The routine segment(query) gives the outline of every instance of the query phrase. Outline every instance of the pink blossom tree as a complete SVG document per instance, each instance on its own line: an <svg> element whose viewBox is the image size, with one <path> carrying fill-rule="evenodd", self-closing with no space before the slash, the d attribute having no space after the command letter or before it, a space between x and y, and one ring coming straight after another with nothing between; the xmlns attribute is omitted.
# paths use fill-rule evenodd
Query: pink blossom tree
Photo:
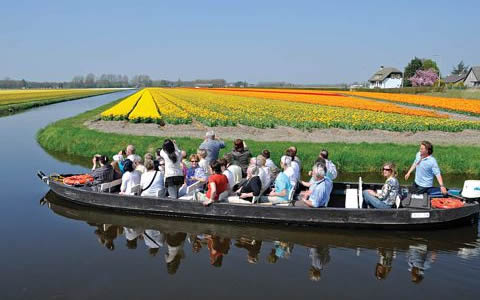
<svg viewBox="0 0 480 300"><path fill-rule="evenodd" d="M409 80L412 84L412 86L433 86L438 79L439 79L438 75L435 70L431 68L432 69L424 70L417 70L415 75L410 78L409 79Z"/></svg>

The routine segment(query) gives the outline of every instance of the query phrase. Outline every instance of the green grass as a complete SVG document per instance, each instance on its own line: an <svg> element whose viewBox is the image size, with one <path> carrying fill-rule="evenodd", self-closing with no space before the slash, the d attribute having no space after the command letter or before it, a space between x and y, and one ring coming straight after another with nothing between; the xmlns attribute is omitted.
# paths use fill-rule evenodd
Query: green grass
<svg viewBox="0 0 480 300"><path fill-rule="evenodd" d="M298 147L298 155L303 162L304 168L308 168L312 165L321 149L326 148L330 153L330 158L341 172L378 172L384 161L392 161L396 163L400 172L405 172L410 166L418 149L418 145L404 145L376 143L359 143L355 144L345 143L271 142L261 142L246 140L250 150L253 154L257 154L266 148L272 152L272 158L277 164L282 154L287 147L294 145ZM85 120L100 119L100 113L123 99L119 100L73 117L55 122L40 130L37 134L37 140L42 147L49 151L63 152L64 154L90 157L97 153L104 154L111 156L130 144L135 144L138 154L149 152L153 153L156 148L161 147L164 138L159 137L126 135L101 132L89 129L84 124ZM468 146L436 146L434 155L437 159L443 173L447 174L461 174L480 175L480 147ZM175 139L181 149L186 150L189 154L194 153L202 141L201 139L184 137ZM232 140L227 140L227 148L223 150L221 154L231 151Z"/></svg>
<svg viewBox="0 0 480 300"><path fill-rule="evenodd" d="M476 99L480 100L480 89L448 89L450 90L446 90L443 92L438 92L424 93L423 95L439 97L455 98L470 99Z"/></svg>
<svg viewBox="0 0 480 300"><path fill-rule="evenodd" d="M0 117L3 116L17 113L31 108L43 106L52 104L57 103L69 101L96 96L117 92L119 90L110 90L106 91L96 91L91 94L85 95L73 95L62 97L56 97L49 99L39 100L32 99L34 100L23 102L17 103L1 104L0 102Z"/></svg>

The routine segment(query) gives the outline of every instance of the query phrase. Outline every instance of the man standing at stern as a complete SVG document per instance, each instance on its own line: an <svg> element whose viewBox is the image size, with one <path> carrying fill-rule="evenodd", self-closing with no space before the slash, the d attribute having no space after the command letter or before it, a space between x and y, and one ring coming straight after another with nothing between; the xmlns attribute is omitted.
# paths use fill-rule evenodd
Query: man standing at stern
<svg viewBox="0 0 480 300"><path fill-rule="evenodd" d="M440 190L443 195L447 194L447 190L444 185L442 175L441 177L440 169L436 160L432 155L433 153L433 146L430 142L426 141L422 141L420 145L419 151L416 155L416 157L411 167L404 177L407 181L410 175L413 170L416 170L415 175L415 179L410 192L417 194L421 194L426 193L430 194L438 192L438 188L433 187L433 178L436 177L438 182L440 186Z"/></svg>

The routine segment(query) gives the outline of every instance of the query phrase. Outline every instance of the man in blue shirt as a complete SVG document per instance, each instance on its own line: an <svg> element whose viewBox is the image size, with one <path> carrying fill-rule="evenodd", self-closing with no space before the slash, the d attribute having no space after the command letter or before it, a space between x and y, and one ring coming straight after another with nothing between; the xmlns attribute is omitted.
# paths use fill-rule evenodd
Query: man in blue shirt
<svg viewBox="0 0 480 300"><path fill-rule="evenodd" d="M443 180L438 164L435 158L432 156L433 152L433 146L430 142L426 141L421 141L419 152L416 155L416 157L411 167L404 177L407 181L410 175L413 170L416 170L415 175L415 179L410 192L417 194L421 194L426 193L430 194L438 192L439 189L433 187L433 180L435 176L440 186L440 190L443 194L447 194L447 189L444 187Z"/></svg>
<svg viewBox="0 0 480 300"><path fill-rule="evenodd" d="M210 162L218 159L220 149L224 148L225 147L225 143L217 138L216 140L214 131L208 131L205 138L204 142L199 146L199 149L205 149L207 152L207 156L205 159L209 164Z"/></svg>
<svg viewBox="0 0 480 300"><path fill-rule="evenodd" d="M309 190L312 192L304 194L303 199L304 204L310 207L316 207L314 208L323 207L327 207L333 186L331 179L325 176L326 172L325 167L322 163L316 163L312 170L313 183L310 185Z"/></svg>

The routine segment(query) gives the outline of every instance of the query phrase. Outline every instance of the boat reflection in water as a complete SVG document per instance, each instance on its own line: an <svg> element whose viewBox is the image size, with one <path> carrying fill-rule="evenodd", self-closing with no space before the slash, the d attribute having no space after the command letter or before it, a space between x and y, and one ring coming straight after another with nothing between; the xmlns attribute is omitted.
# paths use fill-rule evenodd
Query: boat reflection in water
<svg viewBox="0 0 480 300"><path fill-rule="evenodd" d="M331 251L338 248L351 249L359 256L363 252L374 250L378 256L376 264L370 270L377 280L386 280L394 267L403 266L407 277L409 271L412 283L421 283L440 252L447 252L463 259L470 259L480 255L480 243L477 225L446 230L426 231L382 231L292 227L265 225L235 225L218 222L207 222L168 218L142 216L125 214L79 206L65 200L50 191L40 202L47 205L55 214L72 219L83 221L94 228L94 232L100 244L110 251L117 249L124 237L125 248L137 249L142 242L146 246L148 255L159 256L162 251L168 274L174 275L179 269L186 256L184 247L191 248L191 255L202 256L202 248L207 251L210 266L222 267L233 245L245 262L255 264L260 263L262 246L266 255L263 259L264 263L274 264L290 258L294 250L308 253L304 258L309 261L308 278L313 281L317 281L324 277L329 263L334 261ZM400 253L405 261L399 259Z"/></svg>

